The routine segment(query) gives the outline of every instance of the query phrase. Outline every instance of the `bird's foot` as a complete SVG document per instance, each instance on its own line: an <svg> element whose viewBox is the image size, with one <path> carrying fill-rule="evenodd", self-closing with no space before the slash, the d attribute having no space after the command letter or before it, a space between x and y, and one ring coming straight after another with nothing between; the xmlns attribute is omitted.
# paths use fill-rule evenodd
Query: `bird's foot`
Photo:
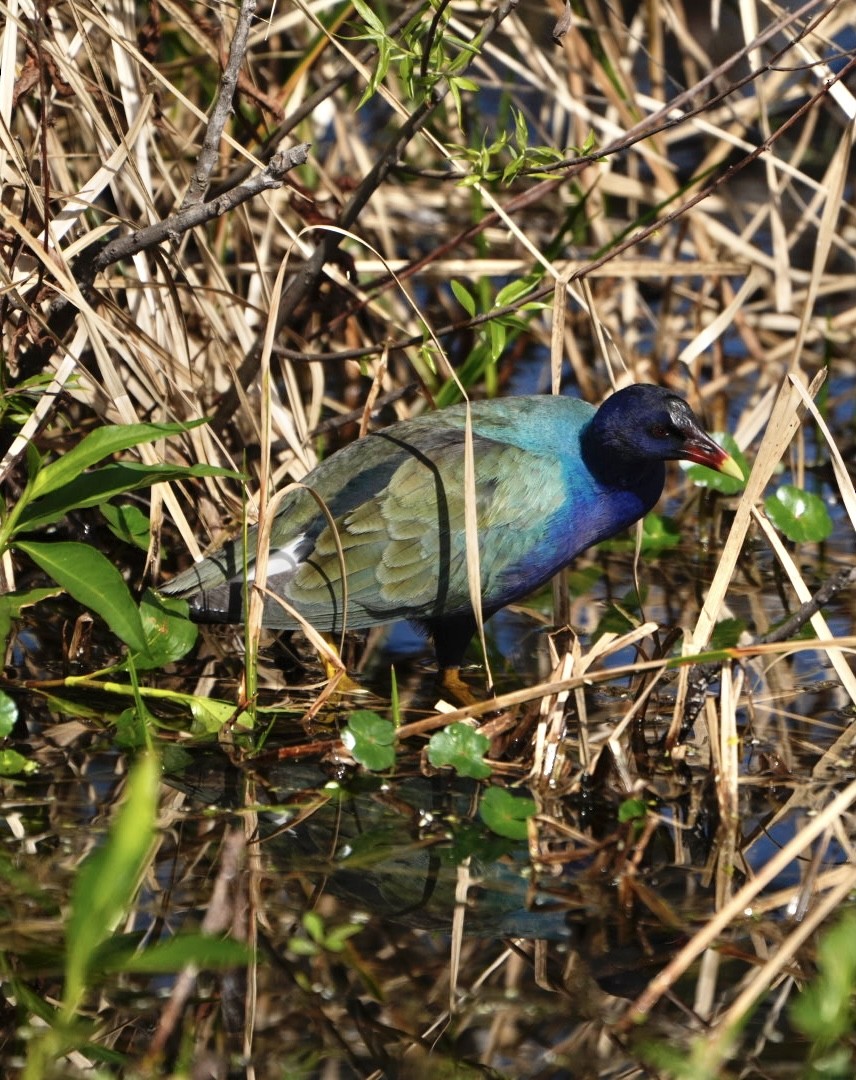
<svg viewBox="0 0 856 1080"><path fill-rule="evenodd" d="M326 657L322 657L324 671L327 678L331 693L338 694L369 694L370 692L350 677L341 662L337 664L329 661Z"/></svg>
<svg viewBox="0 0 856 1080"><path fill-rule="evenodd" d="M441 668L438 674L438 681L441 691L455 704L462 707L478 704L481 700L461 677L459 667Z"/></svg>

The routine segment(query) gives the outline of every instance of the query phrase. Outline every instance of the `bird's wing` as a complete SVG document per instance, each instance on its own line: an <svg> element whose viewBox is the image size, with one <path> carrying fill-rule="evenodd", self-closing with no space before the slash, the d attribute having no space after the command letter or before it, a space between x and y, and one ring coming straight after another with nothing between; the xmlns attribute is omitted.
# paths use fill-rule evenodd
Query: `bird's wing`
<svg viewBox="0 0 856 1080"><path fill-rule="evenodd" d="M330 501L347 570L349 625L360 626L395 618L429 618L469 609L466 551L463 430L434 425L420 437L385 450L386 477L373 491L371 470L354 479L360 497L347 496L352 505L345 512L337 512L336 502L343 499L342 489ZM477 496L477 516L483 593L489 594L493 583L526 558L527 550L542 537L546 522L561 507L565 493L559 463L552 458L476 435L474 441ZM326 524L318 534L311 552L290 579L281 583L289 600L313 620L341 602L341 567L334 533Z"/></svg>

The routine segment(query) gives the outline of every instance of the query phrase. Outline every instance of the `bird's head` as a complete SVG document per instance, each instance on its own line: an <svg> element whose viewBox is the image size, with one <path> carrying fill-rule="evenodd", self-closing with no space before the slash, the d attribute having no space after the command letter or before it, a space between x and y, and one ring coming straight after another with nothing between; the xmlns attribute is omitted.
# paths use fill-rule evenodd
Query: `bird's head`
<svg viewBox="0 0 856 1080"><path fill-rule="evenodd" d="M618 391L605 401L597 411L584 436L584 449L588 456L596 458L600 472L606 480L613 468L619 477L648 464L682 459L697 463L742 480L742 473L734 459L707 434L686 401L665 388L644 384L637 384Z"/></svg>

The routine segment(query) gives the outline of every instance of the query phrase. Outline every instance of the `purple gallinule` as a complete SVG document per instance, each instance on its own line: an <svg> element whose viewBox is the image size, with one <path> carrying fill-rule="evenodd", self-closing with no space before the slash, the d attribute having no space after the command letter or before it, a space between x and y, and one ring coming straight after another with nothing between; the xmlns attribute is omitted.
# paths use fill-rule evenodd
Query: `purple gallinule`
<svg viewBox="0 0 856 1080"><path fill-rule="evenodd" d="M347 611L343 602L342 571L334 535L315 497L299 488L285 498L273 524L267 588L288 602L319 631L334 633L408 618L428 628L433 638L443 686L460 699L468 696L459 677L460 663L475 629L467 575L464 470L465 408L459 405L387 427L347 446L313 469L302 481L324 501L336 525L347 577ZM666 460L685 459L742 479L738 464L707 435L685 401L666 389L636 384L615 393L598 408L572 398L553 396L516 397L472 403L472 413L482 605L485 618L538 588L586 548L627 528L653 507L664 488ZM161 587L164 594L188 598L195 621L241 623L244 613L244 551L237 539ZM272 596L265 598L264 624L273 628L294 628L296 624ZM250 530L246 560L249 582L253 579L257 534Z"/></svg>

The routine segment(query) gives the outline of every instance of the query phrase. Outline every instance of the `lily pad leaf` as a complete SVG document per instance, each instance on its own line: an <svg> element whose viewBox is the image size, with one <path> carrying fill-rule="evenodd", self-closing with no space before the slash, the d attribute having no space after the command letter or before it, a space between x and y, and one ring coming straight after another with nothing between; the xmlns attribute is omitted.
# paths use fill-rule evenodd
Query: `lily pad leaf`
<svg viewBox="0 0 856 1080"><path fill-rule="evenodd" d="M484 792L480 802L479 814L486 825L496 834L515 840L525 840L528 835L527 820L537 812L536 802L532 798L515 796L505 788L491 787Z"/></svg>
<svg viewBox="0 0 856 1080"><path fill-rule="evenodd" d="M483 757L489 746L488 738L474 729L471 725L459 721L434 734L429 741L428 752L429 761L435 767L452 766L460 776L484 779L491 775L492 769Z"/></svg>
<svg viewBox="0 0 856 1080"><path fill-rule="evenodd" d="M833 523L823 500L816 494L804 491L796 486L786 484L779 487L776 492L765 500L765 510L770 520L789 540L796 542L819 542L828 538L833 529Z"/></svg>
<svg viewBox="0 0 856 1080"><path fill-rule="evenodd" d="M379 771L391 768L395 760L395 743L396 731L394 724L370 710L358 710L350 714L348 723L342 732L342 743L359 764L372 771Z"/></svg>

